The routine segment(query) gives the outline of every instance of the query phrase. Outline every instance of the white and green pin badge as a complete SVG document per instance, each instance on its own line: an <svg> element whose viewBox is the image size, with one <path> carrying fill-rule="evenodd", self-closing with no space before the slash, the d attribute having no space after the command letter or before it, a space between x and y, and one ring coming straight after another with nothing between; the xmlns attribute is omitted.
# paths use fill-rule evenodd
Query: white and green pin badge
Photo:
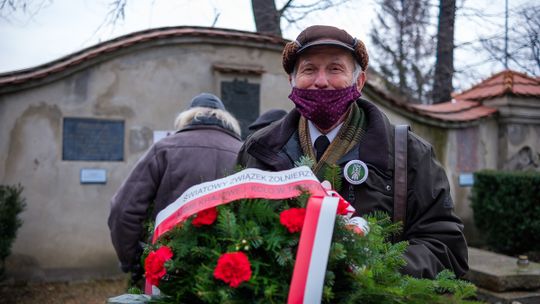
<svg viewBox="0 0 540 304"><path fill-rule="evenodd" d="M343 174L345 178L349 183L353 185L357 185L361 184L365 182L368 176L368 169L366 165L363 161L359 160L351 160L345 165L344 169Z"/></svg>

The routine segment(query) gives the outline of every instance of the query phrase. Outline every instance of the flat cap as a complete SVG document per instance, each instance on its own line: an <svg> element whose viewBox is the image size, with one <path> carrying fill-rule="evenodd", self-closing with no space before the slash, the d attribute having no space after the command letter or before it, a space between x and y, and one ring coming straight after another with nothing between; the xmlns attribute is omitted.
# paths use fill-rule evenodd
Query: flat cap
<svg viewBox="0 0 540 304"><path fill-rule="evenodd" d="M189 108L198 107L204 107L208 108L225 110L225 107L222 101L216 96L212 94L208 93L201 93L193 98L190 103Z"/></svg>
<svg viewBox="0 0 540 304"><path fill-rule="evenodd" d="M367 68L369 59L366 48L363 42L353 37L344 30L332 26L320 25L314 25L303 30L298 36L295 41L289 42L284 48L282 56L282 64L284 69L288 74L292 73L299 55L306 50L311 47L323 45L327 45L340 47L350 51L355 59L359 64L364 72Z"/></svg>

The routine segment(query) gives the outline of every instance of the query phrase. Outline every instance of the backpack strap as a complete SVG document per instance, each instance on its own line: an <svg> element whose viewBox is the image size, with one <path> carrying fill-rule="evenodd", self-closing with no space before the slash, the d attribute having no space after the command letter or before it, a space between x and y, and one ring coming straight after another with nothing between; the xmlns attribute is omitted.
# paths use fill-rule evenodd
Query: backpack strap
<svg viewBox="0 0 540 304"><path fill-rule="evenodd" d="M396 125L395 128L394 161L394 199L393 222L402 222L404 227L405 222L407 199L407 141L409 126L407 125ZM394 239L401 239L400 234Z"/></svg>

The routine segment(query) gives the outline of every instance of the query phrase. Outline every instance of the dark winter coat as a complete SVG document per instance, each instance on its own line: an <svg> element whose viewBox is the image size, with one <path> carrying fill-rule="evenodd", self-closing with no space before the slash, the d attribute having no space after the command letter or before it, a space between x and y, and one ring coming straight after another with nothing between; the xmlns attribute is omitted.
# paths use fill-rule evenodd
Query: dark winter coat
<svg viewBox="0 0 540 304"><path fill-rule="evenodd" d="M408 181L406 219L402 238L410 243L404 256L407 264L401 271L414 277L431 278L446 268L454 271L457 276L462 276L468 269L468 253L461 220L453 213L453 206L447 177L443 169L436 160L431 146L413 133L408 133ZM354 186L350 184L344 179L341 195L353 205L358 214L362 215L378 210L386 212L391 216L393 212L394 139L394 128L383 113L372 104L360 98L357 103L365 112L367 123L365 133L361 138L359 144L340 159L337 163L342 169L349 160L359 159L367 164L369 171L368 179L363 184ZM244 166L273 171L278 171L292 168L302 154L297 128L300 115L294 108L283 120L257 132L246 141L239 154L238 163Z"/></svg>
<svg viewBox="0 0 540 304"><path fill-rule="evenodd" d="M139 258L141 248L139 244L143 234L143 222L146 218L149 205L154 202L154 209L151 216L155 220L157 213L176 200L186 190L190 187L200 183L217 179L233 173L237 154L242 144L238 137L228 130L214 125L191 125L166 138L154 144L140 160L114 196L111 202L111 210L108 222L111 233L112 242L119 258L123 271L129 271L140 263Z"/></svg>

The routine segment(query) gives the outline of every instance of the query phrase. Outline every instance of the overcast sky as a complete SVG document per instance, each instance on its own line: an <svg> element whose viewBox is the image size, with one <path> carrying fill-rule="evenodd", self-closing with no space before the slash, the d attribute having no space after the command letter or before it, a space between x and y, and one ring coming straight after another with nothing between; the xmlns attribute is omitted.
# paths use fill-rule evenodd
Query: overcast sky
<svg viewBox="0 0 540 304"><path fill-rule="evenodd" d="M129 0L126 9L125 19L115 26L101 26L108 13L110 0L55 0L51 3L47 3L33 17L17 14L12 16L9 21L0 20L0 73L35 66L71 53L105 40L136 31L165 26L189 25L204 26L211 26L217 13L219 15L215 26L249 31L256 31L252 13L250 0ZM345 28L353 34L365 39L372 14L363 14L362 18L352 17L347 8L358 7L355 3L347 7L340 7L326 11L300 23L307 25L315 23L331 24ZM294 39L300 30L292 26L284 29L285 38ZM368 13L374 9L366 9Z"/></svg>
<svg viewBox="0 0 540 304"><path fill-rule="evenodd" d="M37 11L35 15L21 14L10 15L9 19L0 18L0 73L33 67L59 58L100 42L133 32L157 27L185 25L211 26L217 13L219 16L214 26L249 31L254 31L255 27L251 9L251 0L128 0L125 19L114 26L104 24L111 0L33 0L34 5L44 3L41 8L32 7L29 9ZM293 40L304 27L314 24L328 24L343 28L353 35L365 41L369 51L371 43L368 34L376 11L372 0L352 0L350 4L320 12L311 15L294 26L284 26L284 37ZM470 23L457 23L456 30L456 40L461 42L474 39L484 31L493 31L493 24L478 24ZM504 0L466 0L466 4L494 14L504 13ZM492 65L486 69L486 75L501 70L501 66ZM527 0L509 0L511 7L524 4ZM474 55L457 53L457 66L461 58ZM285 1L277 0L278 5Z"/></svg>

